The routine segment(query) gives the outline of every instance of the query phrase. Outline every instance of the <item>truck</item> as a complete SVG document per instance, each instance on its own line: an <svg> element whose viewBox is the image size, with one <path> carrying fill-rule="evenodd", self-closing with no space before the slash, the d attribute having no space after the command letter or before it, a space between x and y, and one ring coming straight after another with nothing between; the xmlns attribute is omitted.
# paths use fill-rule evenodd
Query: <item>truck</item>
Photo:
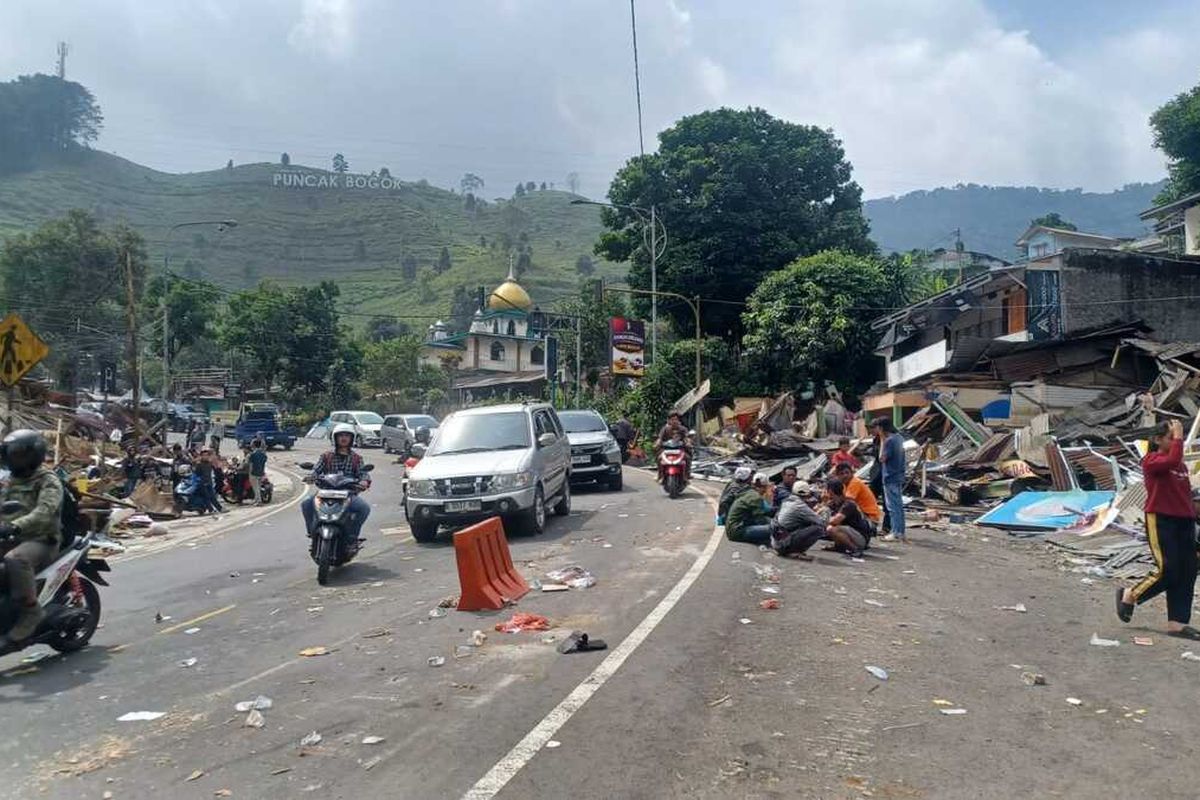
<svg viewBox="0 0 1200 800"><path fill-rule="evenodd" d="M279 408L274 403L254 403L243 403L240 408L234 430L234 434L239 446L244 446L257 438L261 438L268 449L279 445L287 450L291 450L295 442L295 436L281 428Z"/></svg>

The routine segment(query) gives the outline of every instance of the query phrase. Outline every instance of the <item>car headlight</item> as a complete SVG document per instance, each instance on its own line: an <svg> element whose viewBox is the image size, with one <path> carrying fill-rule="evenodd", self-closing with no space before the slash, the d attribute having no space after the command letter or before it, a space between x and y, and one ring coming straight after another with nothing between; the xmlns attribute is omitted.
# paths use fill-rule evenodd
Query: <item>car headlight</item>
<svg viewBox="0 0 1200 800"><path fill-rule="evenodd" d="M604 449L604 453L620 453L620 448L615 438L610 437L606 442Z"/></svg>
<svg viewBox="0 0 1200 800"><path fill-rule="evenodd" d="M433 480L410 480L408 486L408 493L410 497L420 498L425 497L432 497L436 496L436 488Z"/></svg>
<svg viewBox="0 0 1200 800"><path fill-rule="evenodd" d="M525 488L533 484L533 473L528 471L520 471L522 472L497 474L493 478L491 485L493 490L502 491L506 491Z"/></svg>

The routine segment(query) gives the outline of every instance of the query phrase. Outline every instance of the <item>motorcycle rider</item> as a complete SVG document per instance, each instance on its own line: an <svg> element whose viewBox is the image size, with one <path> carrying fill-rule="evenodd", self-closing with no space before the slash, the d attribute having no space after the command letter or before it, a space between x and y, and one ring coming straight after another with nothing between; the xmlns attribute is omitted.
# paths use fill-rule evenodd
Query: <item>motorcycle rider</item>
<svg viewBox="0 0 1200 800"><path fill-rule="evenodd" d="M7 634L7 640L15 643L30 638L44 618L44 612L38 603L36 591L36 573L53 562L58 550L61 534L61 518L64 488L58 476L44 465L48 445L41 433L31 430L16 430L6 436L0 444L0 461L12 474L11 482L0 492L0 502L15 501L22 505L21 511L0 517L0 549L3 553L11 601L18 610L18 618Z"/></svg>
<svg viewBox="0 0 1200 800"><path fill-rule="evenodd" d="M667 422L660 431L654 445L656 451L660 453L665 444L672 441L680 441L684 446L689 474L692 457L692 444L688 429L682 423L681 414L673 411L669 414ZM662 482L663 476L661 464L657 481Z"/></svg>
<svg viewBox="0 0 1200 800"><path fill-rule="evenodd" d="M344 533L345 545L355 546L362 527L370 513L370 507L358 493L370 487L369 475L362 470L363 464L362 457L352 449L355 436L354 428L345 422L334 427L332 436L335 448L324 453L315 464L309 479L314 482L320 475L343 474L356 479L358 489L350 499L348 509L348 524ZM315 512L315 497L307 497L301 505L308 535L312 535Z"/></svg>

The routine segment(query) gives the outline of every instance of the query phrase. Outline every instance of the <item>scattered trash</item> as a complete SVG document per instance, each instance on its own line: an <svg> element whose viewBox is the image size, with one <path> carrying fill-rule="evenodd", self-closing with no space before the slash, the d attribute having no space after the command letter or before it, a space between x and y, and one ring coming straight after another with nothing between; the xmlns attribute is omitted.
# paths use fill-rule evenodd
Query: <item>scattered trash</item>
<svg viewBox="0 0 1200 800"><path fill-rule="evenodd" d="M1200 661L1200 655L1192 651L1186 651L1181 654L1181 658L1185 660L1194 661Z"/></svg>
<svg viewBox="0 0 1200 800"><path fill-rule="evenodd" d="M428 666L433 667L442 667L445 663L445 658L441 656L432 656L427 659Z"/></svg>
<svg viewBox="0 0 1200 800"><path fill-rule="evenodd" d="M770 594L778 594L780 591L779 587L775 586L760 586L760 591Z"/></svg>
<svg viewBox="0 0 1200 800"><path fill-rule="evenodd" d="M185 782L192 782L198 779L204 775L204 772L201 770L194 770L186 779L185 777Z"/></svg>
<svg viewBox="0 0 1200 800"><path fill-rule="evenodd" d="M558 748L561 744L561 742L554 740L550 740L546 742L545 748L552 749Z"/></svg>
<svg viewBox="0 0 1200 800"><path fill-rule="evenodd" d="M550 628L549 621L545 616L523 612L517 612L508 621L496 624L494 629L500 632L513 633L524 631L535 631L546 630Z"/></svg>
<svg viewBox="0 0 1200 800"><path fill-rule="evenodd" d="M1119 646L1120 642L1114 639L1108 639L1100 637L1094 632L1088 644L1093 646L1104 647L1114 647Z"/></svg>
<svg viewBox="0 0 1200 800"><path fill-rule="evenodd" d="M888 681L889 676L886 670L877 666L868 665L864 667L868 672L881 681Z"/></svg>
<svg viewBox="0 0 1200 800"><path fill-rule="evenodd" d="M1046 681L1044 675L1038 673L1028 672L1023 672L1021 675L1022 680L1026 685L1033 686L1046 686Z"/></svg>
<svg viewBox="0 0 1200 800"><path fill-rule="evenodd" d="M1094 585L1095 581L1091 578L1084 577L1086 578L1082 578L1080 582L1085 585Z"/></svg>
<svg viewBox="0 0 1200 800"><path fill-rule="evenodd" d="M312 657L325 656L331 652L326 646L314 646L312 647L305 648L298 652L301 657Z"/></svg>
<svg viewBox="0 0 1200 800"><path fill-rule="evenodd" d="M379 764L382 760L382 756L375 756L362 764L362 768L368 771L372 769Z"/></svg>
<svg viewBox="0 0 1200 800"><path fill-rule="evenodd" d="M257 709L251 709L247 715L243 723L243 727L262 728L265 724L265 716Z"/></svg>
<svg viewBox="0 0 1200 800"><path fill-rule="evenodd" d="M840 595L845 595L848 593L846 588L839 586L834 591L835 594Z"/></svg>
<svg viewBox="0 0 1200 800"><path fill-rule="evenodd" d="M362 634L362 638L378 638L392 634L391 630L384 628L377 628L366 631Z"/></svg>
<svg viewBox="0 0 1200 800"><path fill-rule="evenodd" d="M480 630L474 630L471 635L471 644L475 647L481 647L487 640L487 634Z"/></svg>
<svg viewBox="0 0 1200 800"><path fill-rule="evenodd" d="M781 607L780 601L775 598L769 598L761 601L760 600L759 607L764 610L775 610Z"/></svg>
<svg viewBox="0 0 1200 800"><path fill-rule="evenodd" d="M314 607L309 607L305 610L309 613L319 613L324 610L324 606L312 606Z"/></svg>
<svg viewBox="0 0 1200 800"><path fill-rule="evenodd" d="M545 584L540 584L539 587L542 592L552 592L569 591L570 587L565 584L557 583L547 583Z"/></svg>
<svg viewBox="0 0 1200 800"><path fill-rule="evenodd" d="M1026 613L1027 609L1025 605L1021 603L1013 605L1001 606L995 607L999 610L1012 611L1020 613Z"/></svg>
<svg viewBox="0 0 1200 800"><path fill-rule="evenodd" d="M546 573L545 577L555 583L562 584L574 589L590 588L596 584L596 579L590 572L578 565L570 565L570 566L555 570Z"/></svg>
<svg viewBox="0 0 1200 800"><path fill-rule="evenodd" d="M232 791L226 787L221 789L217 790L213 793L215 797L228 797L232 796Z"/></svg>
<svg viewBox="0 0 1200 800"><path fill-rule="evenodd" d="M474 653L474 647L470 645L458 645L455 647L454 658L462 658L471 657Z"/></svg>
<svg viewBox="0 0 1200 800"><path fill-rule="evenodd" d="M447 613L445 608L439 606L432 609L428 612L428 618L440 618L445 617Z"/></svg>
<svg viewBox="0 0 1200 800"><path fill-rule="evenodd" d="M715 707L724 703L731 699L731 695L727 694L715 700L708 703L708 707Z"/></svg>
<svg viewBox="0 0 1200 800"><path fill-rule="evenodd" d="M300 741L300 747L306 747L315 746L321 742L323 738L316 730L304 736Z"/></svg>
<svg viewBox="0 0 1200 800"><path fill-rule="evenodd" d="M271 772L271 775L274 776L285 774L291 771L292 767L284 767L275 770Z"/></svg>
<svg viewBox="0 0 1200 800"><path fill-rule="evenodd" d="M242 713L254 710L267 710L273 707L273 702L271 698L260 695L253 700L238 702L235 706L235 710Z"/></svg>
<svg viewBox="0 0 1200 800"><path fill-rule="evenodd" d="M1153 646L1154 642L1151 637L1135 636L1133 638L1133 644L1141 646Z"/></svg>
<svg viewBox="0 0 1200 800"><path fill-rule="evenodd" d="M363 738L361 742L364 745L376 745L385 741L385 737L380 736L370 735Z"/></svg>
<svg viewBox="0 0 1200 800"><path fill-rule="evenodd" d="M910 569L908 570L904 570L903 569L902 574L908 575L912 575L917 574L915 570Z"/></svg>
<svg viewBox="0 0 1200 800"><path fill-rule="evenodd" d="M564 654L575 652L580 652L602 650L607 649L607 644L603 640L595 639L591 639L587 633L578 631L573 631L567 638L560 642L557 648L558 652Z"/></svg>
<svg viewBox="0 0 1200 800"><path fill-rule="evenodd" d="M951 701L939 698L936 698L932 701L934 705L945 707L948 707L954 705Z"/></svg>
<svg viewBox="0 0 1200 800"><path fill-rule="evenodd" d="M767 564L754 564L753 567L757 577L772 583L778 583L781 579L781 575L779 571L775 566Z"/></svg>
<svg viewBox="0 0 1200 800"><path fill-rule="evenodd" d="M229 574L230 579L231 578L239 578L240 576L240 572L234 571Z"/></svg>
<svg viewBox="0 0 1200 800"><path fill-rule="evenodd" d="M739 622L744 625L752 624L752 620L748 618L741 618L740 617Z"/></svg>
<svg viewBox="0 0 1200 800"><path fill-rule="evenodd" d="M864 599L865 604L873 606L883 608L887 608L886 604L876 600L869 598Z"/></svg>
<svg viewBox="0 0 1200 800"><path fill-rule="evenodd" d="M963 708L944 708L940 709L940 714L951 716L965 715L968 711Z"/></svg>
<svg viewBox="0 0 1200 800"><path fill-rule="evenodd" d="M731 556L731 560L736 561L741 560L741 553L735 550Z"/></svg>
<svg viewBox="0 0 1200 800"><path fill-rule="evenodd" d="M197 633L201 630L199 627L192 627L182 631L186 635L193 635Z"/></svg>
<svg viewBox="0 0 1200 800"><path fill-rule="evenodd" d="M459 600L458 596L451 595L446 597L445 597L438 602L438 607L443 609L452 608L456 608Z"/></svg>
<svg viewBox="0 0 1200 800"><path fill-rule="evenodd" d="M169 621L173 618L170 616L165 616L158 612L156 612L155 619L156 624L161 623L165 621Z"/></svg>
<svg viewBox="0 0 1200 800"><path fill-rule="evenodd" d="M129 712L119 717L116 721L123 722L148 721L153 721L162 718L167 712L136 711L138 712Z"/></svg>
<svg viewBox="0 0 1200 800"><path fill-rule="evenodd" d="M1074 697L1067 697L1066 700L1067 703L1074 706L1080 706L1084 703L1081 699Z"/></svg>

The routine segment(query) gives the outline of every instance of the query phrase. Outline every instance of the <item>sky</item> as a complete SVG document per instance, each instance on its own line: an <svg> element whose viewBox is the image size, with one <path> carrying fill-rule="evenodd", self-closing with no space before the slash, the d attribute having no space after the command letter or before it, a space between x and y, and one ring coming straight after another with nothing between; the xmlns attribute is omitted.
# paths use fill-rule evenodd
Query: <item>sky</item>
<svg viewBox="0 0 1200 800"><path fill-rule="evenodd" d="M394 176L453 188L467 171L485 179L484 197L509 196L518 180L565 184L567 173L578 173L583 194L602 197L613 174L639 148L629 4L624 0L5 0L0 5L0 79L54 70L56 42L68 41L67 77L92 89L106 117L98 147L163 171L202 171L234 163L274 161L286 150L294 162L327 168L334 152L344 152L354 173L387 166ZM1164 176L1163 157L1153 149L1147 118L1164 101L1200 82L1200 52L1191 41L1200 26L1200 2L1181 0L636 0L645 143L652 150L658 133L684 115L722 106L760 106L779 118L832 129L841 140L867 198L961 183L1107 190Z"/></svg>

